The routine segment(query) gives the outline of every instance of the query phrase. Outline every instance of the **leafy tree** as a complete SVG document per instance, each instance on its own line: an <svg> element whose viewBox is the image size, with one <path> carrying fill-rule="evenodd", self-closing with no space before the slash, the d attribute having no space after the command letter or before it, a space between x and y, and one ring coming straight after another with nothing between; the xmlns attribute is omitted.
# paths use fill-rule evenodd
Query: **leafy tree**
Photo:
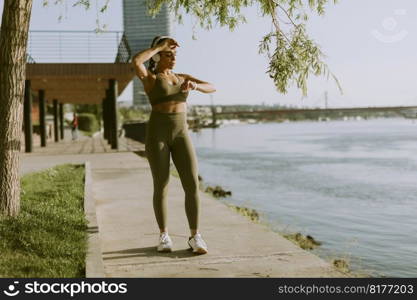
<svg viewBox="0 0 417 300"><path fill-rule="evenodd" d="M20 189L19 166L19 158L23 108L27 42L32 3L32 0L5 0L4 3L0 36L0 213L15 217L19 213L20 207Z"/></svg>
<svg viewBox="0 0 417 300"><path fill-rule="evenodd" d="M309 18L308 11L313 11L320 15L324 15L326 3L332 1L335 5L339 0L211 0L147 0L149 10L152 15L156 15L165 3L173 11L178 22L182 22L184 12L195 17L202 28L211 29L214 21L221 26L227 26L230 30L234 30L238 24L247 22L245 16L240 13L242 8L256 5L260 7L262 16L270 16L274 30L263 36L259 46L259 54L267 53L269 60L268 76L272 78L279 92L286 93L290 85L295 83L302 92L303 96L307 96L307 80L309 74L319 75L332 76L341 92L343 92L338 80L331 72L323 60L324 55L319 46L308 35L306 31L306 23Z"/></svg>
<svg viewBox="0 0 417 300"><path fill-rule="evenodd" d="M275 29L263 37L259 46L259 52L267 54L270 60L267 73L274 82L279 92L285 93L290 85L294 83L302 90L303 95L307 95L307 80L309 74L333 76L340 89L339 83L323 61L323 54L317 44L308 37L305 26L310 12L314 12L320 15L324 14L325 5L330 1L336 2L336 0L146 0L150 14L156 15L164 4L175 13L178 22L182 22L183 13L189 14L197 18L201 27L211 29L215 20L221 26L228 26L231 31L240 23L247 21L240 12L241 8L252 6L256 4L260 6L263 16L270 16ZM32 4L32 0L5 0L4 4L0 37L0 213L12 216L19 214L20 191L19 172L19 163L20 141L22 122L27 41ZM53 0L54 4L62 4L69 1L75 6L80 5L88 9L91 5L91 0ZM100 10L105 11L109 3L107 0ZM42 4L47 5L50 1L44 0Z"/></svg>

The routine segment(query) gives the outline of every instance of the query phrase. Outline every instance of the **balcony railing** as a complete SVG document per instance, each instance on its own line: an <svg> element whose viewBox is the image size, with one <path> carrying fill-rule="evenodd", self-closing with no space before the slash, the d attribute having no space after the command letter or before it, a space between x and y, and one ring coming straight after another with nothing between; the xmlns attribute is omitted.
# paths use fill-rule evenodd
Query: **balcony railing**
<svg viewBox="0 0 417 300"><path fill-rule="evenodd" d="M97 33L93 31L39 31L29 31L28 48L28 57L32 58L27 62L44 63L98 63L121 62L127 62L130 60L131 52L126 38L123 31L110 31Z"/></svg>

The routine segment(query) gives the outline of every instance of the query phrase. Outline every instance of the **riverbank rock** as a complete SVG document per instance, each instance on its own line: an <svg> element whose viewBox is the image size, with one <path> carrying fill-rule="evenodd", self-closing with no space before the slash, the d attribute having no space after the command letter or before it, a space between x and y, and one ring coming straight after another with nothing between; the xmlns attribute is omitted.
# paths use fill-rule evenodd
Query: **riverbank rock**
<svg viewBox="0 0 417 300"><path fill-rule="evenodd" d="M316 246L320 246L322 243L318 241L315 240L312 236L308 235L307 234L306 239L312 243L312 244Z"/></svg>
<svg viewBox="0 0 417 300"><path fill-rule="evenodd" d="M350 271L348 264L346 261L347 260L340 259L337 259L333 260L333 262L334 267L335 267L339 270L346 273Z"/></svg>
<svg viewBox="0 0 417 300"><path fill-rule="evenodd" d="M211 187L211 186L206 187L205 192L212 194L213 196L218 198L221 197L231 196L232 195L231 191L226 191L221 187L217 185L215 187Z"/></svg>
<svg viewBox="0 0 417 300"><path fill-rule="evenodd" d="M305 236L300 233L296 233L294 234L284 234L283 236L289 240L295 243L305 250L311 250L318 246L322 244L321 242L317 241L311 236L309 235Z"/></svg>
<svg viewBox="0 0 417 300"><path fill-rule="evenodd" d="M255 209L251 209L246 207L235 206L233 205L229 205L229 206L242 215L249 217L252 221L257 222L259 221L259 214Z"/></svg>

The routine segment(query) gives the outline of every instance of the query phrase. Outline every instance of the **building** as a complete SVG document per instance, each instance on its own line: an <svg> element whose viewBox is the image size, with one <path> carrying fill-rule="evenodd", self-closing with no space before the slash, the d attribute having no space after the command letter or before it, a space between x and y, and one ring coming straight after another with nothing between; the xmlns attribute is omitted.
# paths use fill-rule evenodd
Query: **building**
<svg viewBox="0 0 417 300"><path fill-rule="evenodd" d="M149 48L154 37L160 35L171 35L173 19L166 6L164 5L158 15L153 18L147 14L146 0L123 0L124 29L132 54L133 55L142 50ZM151 109L141 81L135 76L133 83L133 106L147 109Z"/></svg>

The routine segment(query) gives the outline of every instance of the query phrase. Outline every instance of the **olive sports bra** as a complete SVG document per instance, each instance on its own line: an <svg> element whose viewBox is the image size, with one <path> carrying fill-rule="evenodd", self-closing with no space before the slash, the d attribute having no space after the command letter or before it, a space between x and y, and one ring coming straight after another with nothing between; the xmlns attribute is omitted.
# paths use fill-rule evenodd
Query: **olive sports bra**
<svg viewBox="0 0 417 300"><path fill-rule="evenodd" d="M160 76L156 73L156 79L155 84L151 91L148 93L148 97L151 103L151 105L155 105L164 102L173 101L186 102L189 92L181 92L181 86L185 79L174 74L179 80L179 81L176 85L168 83L167 79Z"/></svg>

